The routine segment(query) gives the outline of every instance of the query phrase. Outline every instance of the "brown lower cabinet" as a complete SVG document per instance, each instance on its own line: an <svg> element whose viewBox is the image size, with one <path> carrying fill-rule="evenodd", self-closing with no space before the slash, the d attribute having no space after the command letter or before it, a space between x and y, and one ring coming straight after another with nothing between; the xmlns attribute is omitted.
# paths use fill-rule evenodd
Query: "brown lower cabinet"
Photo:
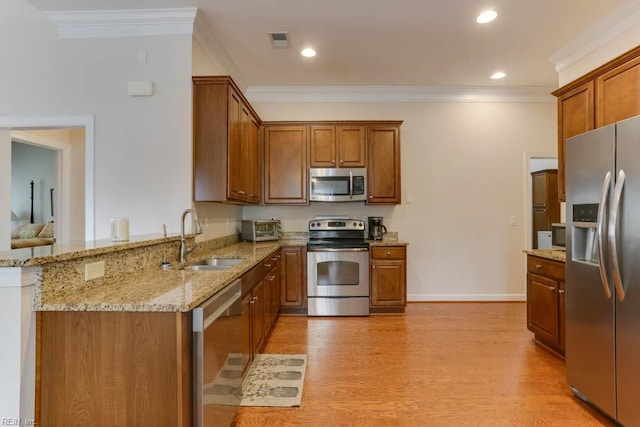
<svg viewBox="0 0 640 427"><path fill-rule="evenodd" d="M565 312L564 308L565 278L565 266L564 262L528 255L527 260L527 328L534 333L535 339L560 355L564 355L565 349Z"/></svg>
<svg viewBox="0 0 640 427"><path fill-rule="evenodd" d="M243 293L241 313L242 319L242 331L243 373L245 373L257 354L263 349L267 338L276 321L279 308L276 304L276 298L279 303L280 285L278 281L280 274L280 251L279 249L243 276L242 283Z"/></svg>
<svg viewBox="0 0 640 427"><path fill-rule="evenodd" d="M383 247L371 247L370 254L370 313L386 313L393 312L404 313L406 305L406 246L385 246Z"/></svg>
<svg viewBox="0 0 640 427"><path fill-rule="evenodd" d="M37 313L36 400L36 421L42 426L94 425L115 426L191 426L193 409L192 376L192 317L190 312L60 312L47 311ZM255 354L261 351L271 330L276 322L280 299L280 249L242 276L241 330L228 333L241 333L243 358L245 371Z"/></svg>
<svg viewBox="0 0 640 427"><path fill-rule="evenodd" d="M60 426L83 425L102 426L190 426L192 422L192 390L191 313L139 312L39 312L38 316L37 365L36 419L39 426Z"/></svg>
<svg viewBox="0 0 640 427"><path fill-rule="evenodd" d="M306 314L307 310L307 250L305 246L286 246L281 248L281 267L280 271L281 277L280 312L291 314Z"/></svg>

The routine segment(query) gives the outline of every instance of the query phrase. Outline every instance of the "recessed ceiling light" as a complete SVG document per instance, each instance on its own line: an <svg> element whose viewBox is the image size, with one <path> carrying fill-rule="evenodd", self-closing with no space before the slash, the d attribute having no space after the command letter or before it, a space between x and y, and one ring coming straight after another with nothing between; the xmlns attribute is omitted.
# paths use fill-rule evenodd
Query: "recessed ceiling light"
<svg viewBox="0 0 640 427"><path fill-rule="evenodd" d="M497 16L497 12L490 10L482 12L476 19L476 22L482 24L488 23L494 20Z"/></svg>
<svg viewBox="0 0 640 427"><path fill-rule="evenodd" d="M496 80L504 78L506 75L505 73L500 71L501 72L497 72L491 75L491 79L492 79Z"/></svg>
<svg viewBox="0 0 640 427"><path fill-rule="evenodd" d="M306 57L312 57L316 56L316 52L314 49L310 48L306 48L301 51L301 55L302 55Z"/></svg>

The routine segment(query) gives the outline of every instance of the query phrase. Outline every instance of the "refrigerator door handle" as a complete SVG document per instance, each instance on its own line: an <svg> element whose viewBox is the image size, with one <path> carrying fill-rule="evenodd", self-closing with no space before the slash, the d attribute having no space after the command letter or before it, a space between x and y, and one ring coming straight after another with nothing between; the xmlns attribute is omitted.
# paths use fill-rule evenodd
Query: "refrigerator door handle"
<svg viewBox="0 0 640 427"><path fill-rule="evenodd" d="M601 194L599 208L597 216L597 234L598 254L599 270L604 292L608 299L612 298L611 286L608 279L608 264L605 259L604 254L605 243L604 239L605 233L605 228L604 224L605 220L606 208L609 195L609 191L611 184L611 172L608 171L604 179Z"/></svg>
<svg viewBox="0 0 640 427"><path fill-rule="evenodd" d="M617 232L618 218L623 189L626 176L624 170L621 169L615 184L608 227L608 235L609 251L611 259L612 269L612 275L617 296L620 301L625 300L625 293L619 266L617 250Z"/></svg>

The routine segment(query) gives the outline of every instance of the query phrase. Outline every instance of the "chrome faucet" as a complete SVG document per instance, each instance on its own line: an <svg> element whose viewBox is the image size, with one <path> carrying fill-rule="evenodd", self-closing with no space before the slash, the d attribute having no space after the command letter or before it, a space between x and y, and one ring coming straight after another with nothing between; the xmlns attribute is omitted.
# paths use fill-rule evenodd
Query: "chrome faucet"
<svg viewBox="0 0 640 427"><path fill-rule="evenodd" d="M193 246L187 248L185 241L185 219L187 214L191 213L195 223L195 227L194 234L198 235L202 233L202 229L198 218L195 210L191 209L187 209L182 213L181 220L181 226L180 249L180 263L186 263L186 255L192 252L196 248L197 244L194 242Z"/></svg>

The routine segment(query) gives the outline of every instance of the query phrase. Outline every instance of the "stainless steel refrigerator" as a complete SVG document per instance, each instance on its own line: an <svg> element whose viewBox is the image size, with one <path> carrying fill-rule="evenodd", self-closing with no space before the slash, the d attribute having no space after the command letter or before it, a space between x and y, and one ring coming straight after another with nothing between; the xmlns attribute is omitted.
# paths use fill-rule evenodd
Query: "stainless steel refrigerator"
<svg viewBox="0 0 640 427"><path fill-rule="evenodd" d="M618 422L626 426L640 425L640 116L569 138L566 145L566 183L567 235L566 256L566 373L568 382L575 394L599 408Z"/></svg>

